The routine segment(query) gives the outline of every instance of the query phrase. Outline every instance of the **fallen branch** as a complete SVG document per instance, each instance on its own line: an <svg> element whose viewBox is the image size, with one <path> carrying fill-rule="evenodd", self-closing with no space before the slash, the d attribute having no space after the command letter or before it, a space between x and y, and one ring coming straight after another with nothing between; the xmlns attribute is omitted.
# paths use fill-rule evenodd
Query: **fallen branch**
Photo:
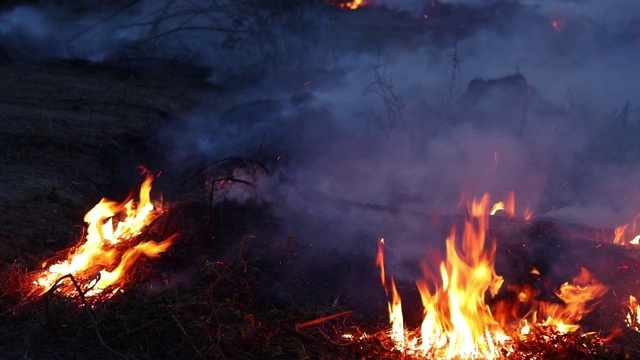
<svg viewBox="0 0 640 360"><path fill-rule="evenodd" d="M353 311L344 311L342 312L322 317L316 319L301 323L296 324L295 327L298 330L308 327L316 325L332 319L340 317L349 315L353 313Z"/></svg>

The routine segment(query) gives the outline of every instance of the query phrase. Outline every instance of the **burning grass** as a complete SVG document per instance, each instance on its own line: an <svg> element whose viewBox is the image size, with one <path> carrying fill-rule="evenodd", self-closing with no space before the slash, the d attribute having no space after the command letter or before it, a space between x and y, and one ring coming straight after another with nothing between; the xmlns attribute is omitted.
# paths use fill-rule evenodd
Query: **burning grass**
<svg viewBox="0 0 640 360"><path fill-rule="evenodd" d="M29 108L45 108L44 114L28 113L23 120L30 118L44 121L47 132L37 128L19 129L24 135L11 134L4 170L20 167L27 158L30 171L44 173L40 190L18 199L19 207L33 209L29 216L7 207L1 231L23 235L21 231L42 235L55 226L49 245L3 246L11 250L4 261L11 261L17 253L20 260L0 271L0 352L4 358L92 358L96 359L201 358L332 358L406 359L417 356L398 348L389 333L383 287L379 286L372 256L353 259L353 254L315 253L317 260L302 264L296 260L308 249L292 239L272 243L274 222L267 206L254 203L212 202L213 184L235 182L235 173L212 176L208 194L197 193L196 200L179 202L169 206L138 237L136 243L168 238L177 231L183 234L157 260L141 257L125 276L126 291L88 297L86 282L92 276L71 276L61 273L41 289L41 296L33 296L33 281L41 272L26 271L51 258L46 249L63 247L72 227L82 216L77 207L88 200L69 197L74 193L97 195L114 176L97 159L95 153L107 153L111 158L138 149L124 144L132 138L126 135L140 129L114 129L134 116L145 118L143 129L156 120L139 108L115 99L104 99L104 106L124 109L117 123L111 123L95 110L100 105L78 98L55 100L59 92L46 91L37 99L52 99ZM637 330L637 307L629 305L629 295L640 295L637 284L640 271L640 254L636 248L611 245L612 237L586 239L586 233L605 233L596 229L562 229L555 221L524 223L513 219L508 199L496 214L509 213L501 227L489 230L497 238L496 271L510 284L526 283L538 290L535 301L550 297L560 304L566 301L553 293L585 266L611 289L592 312L580 319L581 330L561 335L549 327L533 327L525 338L512 329L505 332L511 338L509 359L640 359L640 334ZM413 302L406 292L416 284L397 281L405 312L421 312L418 294ZM105 93L118 97L125 93L144 99L152 87L127 86L126 90ZM345 287L335 284L349 273L343 269L361 268L367 275L357 274ZM98 138L106 133L108 146L73 142L76 138L91 139ZM419 324L408 319L406 338L416 337ZM32 132L40 134L28 143L29 153L17 146ZM533 265L546 277L542 280L530 280ZM75 207L73 211L49 218L55 209ZM66 173L75 167L84 169L79 186L76 173ZM64 291L50 291L60 279L66 284ZM493 307L501 294L485 302ZM28 121L15 121L16 127L25 127ZM35 145L54 144L45 151ZM85 118L94 116L89 129ZM381 305L371 308L365 300ZM57 161L57 168L45 167ZM39 178L30 172L24 177ZM69 112L61 104L70 104Z"/></svg>
<svg viewBox="0 0 640 360"><path fill-rule="evenodd" d="M381 320L382 312L373 317L353 299L359 293L356 283L369 282L379 293L379 300L384 299L384 291L375 284L374 258L365 258L364 265L355 265L348 255L325 254L319 268L296 261L305 248L291 238L275 243L250 233L247 224L254 222L257 229L270 229L269 206L220 202L213 210L208 199L169 205L137 234L136 243L146 243L153 238L167 238L169 234L186 230L188 236L178 240L157 259L141 258L112 290L93 294L86 275L60 273L35 297L33 280L43 275L41 271L27 272L16 265L0 274L4 292L0 298L2 352L11 357L50 358L76 357L101 359L124 358L374 358L379 359L450 358L569 359L625 359L640 356L640 332L635 331L635 307L610 296L600 304L592 301L605 294L604 288L577 303L594 311L595 315L582 312L563 318L560 311L574 302L566 294L577 294L586 289L600 289L588 272L581 270L574 279L552 289L557 297L553 311L539 307L549 290L545 281L530 282L528 286L511 286L499 293L502 282L521 284L517 276L499 276L493 265L497 258L517 257L524 268L532 264L531 254L514 250L530 248L540 225L520 222L509 215L502 220L509 233L488 226L486 215L478 215L471 207L465 229L468 235L452 233L447 241L447 259L441 267L442 279L434 284L420 283L421 302L436 309L448 309L443 315L452 315L454 305L462 315L481 308L479 315L494 313L502 300L509 297L537 304L540 321L548 315L571 322L580 321L581 329L568 332L554 325L538 323L529 311L512 311L514 315L500 324L528 319L499 331L502 339L491 352L480 355L461 353L443 356L439 347L415 349L411 342L423 336L418 326L403 327L401 308L391 327ZM391 310L400 303L410 284L396 284L384 270L381 242L376 258ZM336 291L335 275L340 274L342 260L358 267L371 267L370 278L355 277L349 285ZM441 303L451 297L446 287L461 279L477 285L477 303L471 303L469 295L462 296L462 302ZM446 331L455 331L454 317L437 320ZM130 210L143 209L150 196L145 189L140 204L129 206ZM421 305L408 301L404 306L405 313L418 310ZM480 321L490 328L499 329L497 320L491 318ZM455 271L470 270L483 263L483 271L464 275ZM115 230L119 228L101 216L99 224ZM554 233L543 226L540 233L546 238L552 238ZM102 229L102 240L111 238L111 230ZM536 269L527 274L537 279L542 274ZM630 261L608 254L603 257L619 261ZM618 245L593 247L594 257L599 250ZM214 229L209 226L212 214L217 216ZM479 282L473 275L491 275ZM487 335L487 329L475 332L481 337ZM423 267L426 278L436 278ZM488 199L482 199L483 209L487 210ZM523 334L524 324L534 324ZM613 291L626 288L618 283ZM478 247L468 248L481 239ZM491 297L484 293L493 288ZM629 327L623 327L625 316Z"/></svg>
<svg viewBox="0 0 640 360"><path fill-rule="evenodd" d="M34 300L26 301L20 298L32 288L32 275L16 266L2 273L2 329L0 337L3 353L10 357L27 356L31 358L66 358L71 357L105 359L122 358L136 359L151 358L353 358L402 359L419 358L416 354L398 349L389 334L389 326L381 318L371 317L352 301L335 299L335 285L330 280L337 274L324 272L301 274L302 264L295 261L304 248L292 238L270 244L258 236L234 236L243 230L217 218L218 229L213 243L206 222L209 212L208 200L173 205L152 224L142 240L172 233L184 226L190 227L190 240L179 241L160 259L143 259L127 277L127 290L85 305L77 287L68 297L52 291ZM524 340L515 330L506 334L512 338L509 359L626 359L640 356L640 333L630 328L621 328L615 337L598 329L613 329L626 308L585 317L582 330L560 335L550 327L534 327ZM229 203L214 209L213 214L268 219L268 209ZM333 254L321 258L327 268L338 271L340 261L346 261L346 255L337 257ZM384 292L375 282L374 258L367 258L372 275L369 279L384 300ZM410 300L404 310L419 309ZM418 335L416 330L407 329L407 338ZM410 284L398 284L401 295ZM249 218L239 218L238 223L246 224ZM288 294L276 295L284 289Z"/></svg>
<svg viewBox="0 0 640 360"><path fill-rule="evenodd" d="M314 358L325 356L332 358L352 357L354 353L342 346L349 343L355 349L358 345L349 341L333 344L307 331L295 328L300 319L314 318L319 312L339 312L340 308L328 307L309 310L302 307L281 307L274 304L267 295L270 289L264 289L265 270L273 269L275 263L291 255L297 246L292 238L266 248L253 235L234 240L235 254L226 261L204 259L199 268L189 270L188 286L180 286L178 278L173 278L158 269L174 266L175 260L153 265L146 261L129 275L127 291L87 302L79 285L75 287L76 293L63 295L55 291L49 291L40 297L17 303L19 298L32 287L31 275L16 268L2 273L2 288L13 290L3 295L1 344L4 354L11 358L26 356L33 358L67 358L71 357L104 359L123 358L133 359L154 358ZM333 324L335 334L342 333L343 326L355 326L351 317L340 317L313 325L314 330ZM197 206L200 216L205 212L206 206L203 202ZM301 301L311 302L312 296L310 290ZM202 246L188 251L203 251Z"/></svg>

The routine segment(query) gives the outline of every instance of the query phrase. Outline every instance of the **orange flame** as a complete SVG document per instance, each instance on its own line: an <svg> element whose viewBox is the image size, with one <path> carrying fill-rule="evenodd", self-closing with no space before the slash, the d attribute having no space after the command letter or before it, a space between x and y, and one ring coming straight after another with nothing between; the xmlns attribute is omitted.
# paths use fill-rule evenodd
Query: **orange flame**
<svg viewBox="0 0 640 360"><path fill-rule="evenodd" d="M150 199L151 184L154 178L153 174L145 169L146 177L140 189L138 204L130 197L122 203L113 202L104 198L85 215L84 219L88 224L85 242L74 250L65 260L52 265L33 283L41 288L41 294L47 292L61 277L70 274L84 283L91 283L90 289L86 292L85 296L92 296L101 293L109 287L114 294L124 283L127 271L133 266L140 256L156 257L171 245L177 234L159 243L152 241L131 245L127 243L140 234L143 228L156 218L161 211L155 209ZM113 223L116 216L122 217L115 227ZM72 290L65 291L61 288L57 289L65 295L69 294Z"/></svg>
<svg viewBox="0 0 640 360"><path fill-rule="evenodd" d="M490 215L495 215L499 211L504 211L510 219L515 217L515 191L510 191L507 196L507 200L498 202L499 203L494 204L490 212Z"/></svg>
<svg viewBox="0 0 640 360"><path fill-rule="evenodd" d="M364 0L355 0L344 3L340 3L340 8L345 9L355 10L361 6L366 4L366 1Z"/></svg>
<svg viewBox="0 0 640 360"><path fill-rule="evenodd" d="M390 335L393 341L398 344L402 344L404 341L404 329L401 299L396 289L395 279L391 276L391 283L392 299L388 303L388 307L391 327L392 327ZM386 279L384 261L384 239L381 238L378 245L378 253L376 261L376 266L380 267L381 279L385 292L388 297L389 290L387 286Z"/></svg>
<svg viewBox="0 0 640 360"><path fill-rule="evenodd" d="M614 228L614 236L613 243L619 245L623 245L624 243L624 239L623 237L625 233L626 228L630 225L628 224Z"/></svg>
<svg viewBox="0 0 640 360"><path fill-rule="evenodd" d="M495 359L507 357L513 351L513 340L503 329L508 327L514 331L513 335L524 341L530 338L535 327L548 327L561 334L577 330L579 321L596 307L598 301L609 289L600 283L583 267L578 276L560 286L556 293L560 303L538 302L535 297L540 292L530 284L509 286L507 292L515 295L507 301L498 301L492 309L485 303L486 299L495 297L505 280L494 271L497 246L494 238L488 245L489 213L489 195L485 194L481 199L474 199L467 204L468 217L464 222L461 234L455 225L446 240L446 257L439 263L439 274L435 273L426 263L422 263L423 279L416 281L423 307L423 319L419 337L414 331L405 331L403 323L401 300L396 288L395 279L391 277L391 296L387 284L384 263L384 239L379 240L376 264L380 267L381 280L389 301L389 314L391 326L390 336L395 348L409 355L417 355L428 358L448 359L469 358ZM538 269L532 268L531 275L542 276ZM640 311L640 306L633 315Z"/></svg>
<svg viewBox="0 0 640 360"><path fill-rule="evenodd" d="M638 226L638 220L640 217L639 213L632 222L615 228L614 231L614 236L613 243L619 245L640 245L640 236Z"/></svg>
<svg viewBox="0 0 640 360"><path fill-rule="evenodd" d="M539 305L541 316L547 319L540 325L545 326L553 326L558 333L562 334L575 331L580 327L577 323L581 320L583 316L591 312L594 308L595 304L586 305L601 297L608 291L608 287L601 284L593 278L592 274L584 268L581 268L580 274L572 279L574 284L565 282L556 293L559 299L563 300L564 304L560 304L541 302Z"/></svg>
<svg viewBox="0 0 640 360"><path fill-rule="evenodd" d="M530 221L533 216L533 211L528 207L527 207L524 212L524 216L523 216L525 221Z"/></svg>
<svg viewBox="0 0 640 360"><path fill-rule="evenodd" d="M494 296L503 283L503 278L497 275L494 268L496 245L494 240L489 249L485 249L486 233L488 226L488 210L489 197L486 193L481 200L474 199L468 206L468 212L474 217L465 221L463 232L459 238L454 227L446 241L446 259L440 263L440 274L439 281L434 281L435 292L430 292L427 279L416 281L421 296L424 312L420 339L405 339L403 329L398 326L397 312L401 310L398 296L398 304L390 307L390 318L392 322L392 335L396 348L412 352L421 351L427 356L434 356L438 358L474 358L493 359L501 357L503 347L509 339L499 326L485 302L486 291ZM435 280L437 276L430 276L427 265L423 264L424 277Z"/></svg>
<svg viewBox="0 0 640 360"><path fill-rule="evenodd" d="M640 331L640 305L637 300L633 295L629 295L629 302L628 306L630 311L626 314L625 321L626 325L636 331Z"/></svg>

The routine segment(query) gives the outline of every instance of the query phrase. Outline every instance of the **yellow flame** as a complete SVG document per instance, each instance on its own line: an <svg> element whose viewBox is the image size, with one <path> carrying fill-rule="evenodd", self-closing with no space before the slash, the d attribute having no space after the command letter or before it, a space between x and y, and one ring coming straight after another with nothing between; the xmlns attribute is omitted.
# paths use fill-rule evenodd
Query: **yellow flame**
<svg viewBox="0 0 640 360"><path fill-rule="evenodd" d="M501 201L494 204L490 212L490 215L495 215L499 211L504 211L510 219L515 217L515 191L510 191L507 196L507 198L505 201Z"/></svg>
<svg viewBox="0 0 640 360"><path fill-rule="evenodd" d="M640 331L640 306L636 298L631 294L629 297L629 302L628 306L629 310L625 317L625 321L628 327L636 331Z"/></svg>
<svg viewBox="0 0 640 360"><path fill-rule="evenodd" d="M624 238L623 238L626 228L630 225L628 224L614 228L614 236L613 243L619 245L623 245L624 243Z"/></svg>
<svg viewBox="0 0 640 360"><path fill-rule="evenodd" d="M530 284L508 286L507 292L514 296L495 302L493 312L485 302L488 296L495 297L505 280L495 272L495 260L497 247L495 239L488 241L489 218L489 195L485 193L481 199L474 199L466 204L468 216L464 222L461 233L455 225L446 239L446 257L439 262L438 271L434 271L428 264L422 262L423 278L415 282L423 304L423 319L418 337L413 331L405 331L403 323L401 300L396 288L395 280L391 276L391 295L387 286L384 259L384 239L379 240L376 263L380 268L381 280L387 295L391 328L390 337L394 343L395 348L409 355L417 355L428 358L449 359L494 359L506 357L513 351L513 340L502 330L509 327L520 340L525 341L531 337L535 327L548 327L561 334L576 331L580 320L595 308L598 299L607 292L608 288L597 281L586 269L582 268L578 276L560 286L556 292L559 303L549 303L536 300L540 290ZM640 309L634 299L628 323L640 321L637 315ZM515 209L513 192L508 199L506 208ZM532 267L530 274L542 277L538 269Z"/></svg>
<svg viewBox="0 0 640 360"><path fill-rule="evenodd" d="M393 277L391 277L392 299L389 303L389 309L391 329L391 339L398 345L403 344L405 340L404 331L404 326L402 310L401 299L397 291L395 281Z"/></svg>
<svg viewBox="0 0 640 360"><path fill-rule="evenodd" d="M425 279L416 281L424 309L424 317L421 327L420 339L405 339L405 333L399 320L401 315L400 298L394 295L392 301L394 305L389 307L392 330L392 339L400 350L421 351L427 356L434 356L438 358L473 358L494 359L503 356L501 348L509 339L497 323L485 301L486 292L494 296L503 283L503 278L497 275L494 268L496 249L495 239L485 250L489 214L488 209L489 197L486 193L480 200L474 199L468 206L468 213L474 217L466 220L461 235L457 236L456 227L452 228L449 236L446 240L446 259L441 262L439 268L439 278L430 274L427 265L423 264ZM435 291L429 291L429 285L432 281ZM392 289L395 287L392 277Z"/></svg>
<svg viewBox="0 0 640 360"><path fill-rule="evenodd" d="M552 326L558 333L562 334L575 331L580 327L577 323L581 320L583 316L591 312L596 307L594 303L587 305L590 302L601 297L608 291L608 287L599 283L587 269L581 268L580 274L572 279L573 284L566 282L562 284L556 294L565 304L561 304L541 302L539 306L542 316L546 316L546 320L540 325L545 326Z"/></svg>
<svg viewBox="0 0 640 360"><path fill-rule="evenodd" d="M35 281L35 285L41 287L41 293L45 293L63 276L70 274L76 278L85 282L92 282L90 290L84 295L89 296L98 294L110 286L114 291L123 285L125 275L139 257L143 255L149 257L156 257L160 253L166 251L177 235L175 235L159 243L152 241L127 246L123 245L141 233L142 229L152 221L160 212L155 210L150 198L151 186L154 178L153 174L145 170L146 176L139 193L139 203L130 197L122 203L113 202L104 198L85 215L84 220L88 223L85 242L72 251L67 259L53 264ZM117 215L121 218L114 227L114 219Z"/></svg>
<svg viewBox="0 0 640 360"><path fill-rule="evenodd" d="M640 245L640 236L638 228L638 221L640 218L640 214L638 214L633 221L625 225L619 226L614 229L614 234L613 243L619 245Z"/></svg>
<svg viewBox="0 0 640 360"><path fill-rule="evenodd" d="M494 204L491 210L490 215L495 215L498 211L505 210L505 207L503 202L499 202L495 204Z"/></svg>
<svg viewBox="0 0 640 360"><path fill-rule="evenodd" d="M354 0L352 1L340 4L340 8L354 10L361 6L365 4L364 0Z"/></svg>

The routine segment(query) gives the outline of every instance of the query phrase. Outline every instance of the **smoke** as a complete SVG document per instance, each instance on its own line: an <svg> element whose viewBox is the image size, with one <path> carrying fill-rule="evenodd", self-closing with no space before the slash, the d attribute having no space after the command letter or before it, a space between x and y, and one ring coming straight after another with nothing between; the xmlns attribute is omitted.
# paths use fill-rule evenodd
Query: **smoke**
<svg viewBox="0 0 640 360"><path fill-rule="evenodd" d="M270 171L255 179L261 196L283 220L284 230L314 244L351 251L370 247L379 236L397 239L410 257L425 238L425 214L454 213L462 192L474 197L490 191L496 201L504 199L509 191L515 191L518 213L529 207L539 216L550 216L593 225L613 226L629 221L639 211L638 144L632 134L639 130L637 66L640 56L640 12L633 1L454 1L383 1L356 11L344 11L318 3L268 7L252 1L229 2L196 1L140 2L132 8L74 13L51 7L17 7L0 15L0 37L5 51L15 59L31 55L104 61L152 57L182 61L211 68L211 80L228 92L178 117L159 137L172 154L172 164L181 170L231 156L266 159ZM247 194L235 188L234 193L246 200Z"/></svg>
<svg viewBox="0 0 640 360"><path fill-rule="evenodd" d="M316 243L349 251L368 247L373 238L384 236L402 243L409 257L424 246L425 214L454 213L462 192L472 197L489 191L496 201L504 199L509 191L515 190L518 214L528 207L538 214L596 226L615 226L629 221L639 210L636 203L624 201L639 195L632 143L619 141L624 132L635 129L639 114L631 105L624 109L627 100L635 104L634 63L638 58L638 48L630 29L618 30L599 25L583 11L572 13L570 7L491 2L492 12L479 22L473 9L487 10L487 2L438 4L462 11L474 25L446 44L428 41L434 34L428 26L422 30L424 44L415 47L412 33L406 47L402 46L402 37L392 31L377 39L377 51L356 46L363 33L349 34L346 29L356 22L361 30L373 25L374 10L335 20L342 37L340 44L320 44L324 51L332 50L336 56L326 72L311 73L281 92L277 76L254 87L252 96L233 99L223 115L212 111L218 104L208 105L186 117L187 126L207 142L190 149L179 135L175 139L177 151L209 158L255 153L263 135L263 156L282 159L274 164L276 175L261 178L260 188L293 233ZM386 20L406 21L406 17L392 11ZM229 135L240 123L242 131Z"/></svg>

